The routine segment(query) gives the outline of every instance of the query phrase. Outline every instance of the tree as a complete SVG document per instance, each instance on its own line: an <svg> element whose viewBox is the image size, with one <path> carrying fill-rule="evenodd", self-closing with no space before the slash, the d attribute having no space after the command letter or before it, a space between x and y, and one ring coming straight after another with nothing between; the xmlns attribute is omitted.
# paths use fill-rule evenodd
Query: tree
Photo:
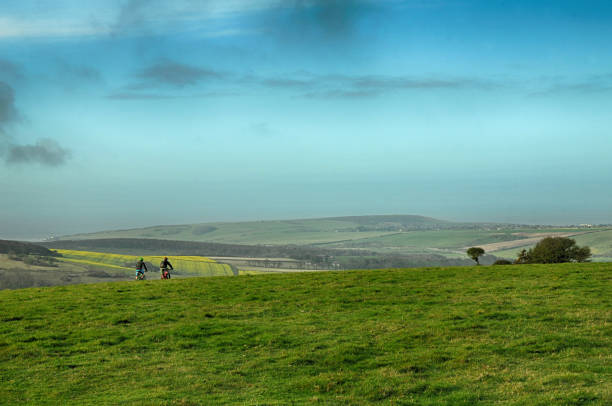
<svg viewBox="0 0 612 406"><path fill-rule="evenodd" d="M479 247L472 247L467 250L467 255L479 265L479 257L485 254L485 250Z"/></svg>
<svg viewBox="0 0 612 406"><path fill-rule="evenodd" d="M587 262L591 255L590 247L580 247L576 245L576 241L572 239L564 237L548 237L543 239L527 252L522 254L517 261L522 260L526 263L555 263L578 262Z"/></svg>

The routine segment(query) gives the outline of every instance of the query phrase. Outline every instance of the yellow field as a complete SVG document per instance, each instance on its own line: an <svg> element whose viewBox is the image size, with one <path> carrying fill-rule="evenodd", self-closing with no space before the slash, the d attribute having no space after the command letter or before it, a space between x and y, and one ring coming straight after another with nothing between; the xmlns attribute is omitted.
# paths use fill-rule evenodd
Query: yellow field
<svg viewBox="0 0 612 406"><path fill-rule="evenodd" d="M128 255L92 252L88 251L64 250L55 250L63 256L62 260L69 262L73 262L116 269L134 270L139 257ZM177 256L168 258L175 269L176 273L193 276L215 276L232 275L233 273L229 265L218 263L210 258L197 256ZM159 271L159 264L164 256L144 256L144 261L150 264L149 271Z"/></svg>

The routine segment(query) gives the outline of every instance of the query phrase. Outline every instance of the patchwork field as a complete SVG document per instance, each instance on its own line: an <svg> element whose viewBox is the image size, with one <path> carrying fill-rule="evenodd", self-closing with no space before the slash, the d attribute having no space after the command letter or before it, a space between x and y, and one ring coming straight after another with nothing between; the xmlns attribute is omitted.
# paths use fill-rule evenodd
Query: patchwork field
<svg viewBox="0 0 612 406"><path fill-rule="evenodd" d="M498 257L513 258L520 249L532 247L542 238L548 236L564 236L576 238L579 244L590 245L596 258L612 257L612 231L611 227L589 228L580 227L570 228L561 228L504 224L466 223L456 223L419 216L370 216L318 219L196 224L189 225L158 226L139 229L110 231L62 237L57 240L70 240L124 238L153 239L251 245L296 245L335 249L363 250L392 255L441 255L447 258L465 258L466 249L473 246L482 246L485 251Z"/></svg>
<svg viewBox="0 0 612 406"><path fill-rule="evenodd" d="M61 261L67 262L89 264L96 266L124 269L131 271L130 276L133 276L135 264L138 258L134 256L118 254L58 249L56 251L62 255ZM206 257L196 256L175 256L170 258L171 263L175 269L174 274L186 276L224 276L233 275L232 269L229 265L219 263L212 259ZM159 264L162 260L164 256L145 256L144 259L150 272L159 272Z"/></svg>
<svg viewBox="0 0 612 406"><path fill-rule="evenodd" d="M179 279L166 281L123 282L0 292L0 399L7 404L53 405L60 404L101 405L190 405L209 404L256 405L319 404L333 405L408 404L421 405L604 405L612 404L612 264L579 264L407 269Z"/></svg>
<svg viewBox="0 0 612 406"><path fill-rule="evenodd" d="M13 260L6 254L0 254L0 289L12 289L32 287L115 281L125 281L134 279L135 272L136 256L71 250L55 250L63 256L50 259L44 259L41 265L33 265L21 260ZM176 270L172 273L176 277L205 276L224 276L237 274L237 270L233 270L231 265L219 263L209 258L198 256L177 256L170 259ZM145 259L150 273L146 274L148 278L159 278L159 265L163 256L146 256Z"/></svg>

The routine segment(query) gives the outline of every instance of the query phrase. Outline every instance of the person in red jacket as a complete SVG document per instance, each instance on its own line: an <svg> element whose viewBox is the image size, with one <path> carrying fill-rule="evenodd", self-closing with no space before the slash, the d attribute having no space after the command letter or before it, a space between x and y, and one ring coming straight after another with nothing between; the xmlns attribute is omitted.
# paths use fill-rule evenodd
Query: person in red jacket
<svg viewBox="0 0 612 406"><path fill-rule="evenodd" d="M160 264L161 279L170 279L170 274L168 269L174 270L172 265L169 261L167 257L164 257Z"/></svg>

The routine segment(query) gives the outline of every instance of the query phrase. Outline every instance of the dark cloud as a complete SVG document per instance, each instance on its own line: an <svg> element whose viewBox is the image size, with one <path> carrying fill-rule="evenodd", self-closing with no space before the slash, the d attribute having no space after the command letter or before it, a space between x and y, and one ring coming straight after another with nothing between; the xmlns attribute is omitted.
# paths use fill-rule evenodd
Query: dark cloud
<svg viewBox="0 0 612 406"><path fill-rule="evenodd" d="M225 74L221 72L213 70L184 64L167 59L163 59L150 66L149 66L138 72L136 76L141 82L128 87L133 90L163 85L177 87L193 86L203 81L210 80L216 80L224 78Z"/></svg>
<svg viewBox="0 0 612 406"><path fill-rule="evenodd" d="M15 103L15 94L13 88L6 83L0 82L0 157L4 158L7 164L28 163L36 163L47 166L59 166L65 163L70 156L70 151L62 147L54 140L47 138L41 139L32 145L22 145L16 144L11 134L7 133L7 125L17 120L19 116Z"/></svg>
<svg viewBox="0 0 612 406"><path fill-rule="evenodd" d="M62 147L55 141L48 138L38 140L34 145L13 145L9 147L6 158L6 162L10 164L28 164L35 163L47 166L59 166L65 164L70 155L70 151Z"/></svg>
<svg viewBox="0 0 612 406"><path fill-rule="evenodd" d="M341 40L350 40L357 34L359 23L367 17L369 25L376 22L376 11L380 10L382 6L376 2L359 0L294 0L282 2L280 8L274 9L268 18L263 18L261 31L275 35L281 40L298 41L318 39L334 42Z"/></svg>
<svg viewBox="0 0 612 406"><path fill-rule="evenodd" d="M18 115L17 110L15 106L15 101L14 92L13 88L4 82L0 82L0 134L4 132L4 127L9 123L17 119Z"/></svg>
<svg viewBox="0 0 612 406"><path fill-rule="evenodd" d="M22 79L23 75L22 68L16 64L8 60L0 58L0 78L8 80L13 80Z"/></svg>

